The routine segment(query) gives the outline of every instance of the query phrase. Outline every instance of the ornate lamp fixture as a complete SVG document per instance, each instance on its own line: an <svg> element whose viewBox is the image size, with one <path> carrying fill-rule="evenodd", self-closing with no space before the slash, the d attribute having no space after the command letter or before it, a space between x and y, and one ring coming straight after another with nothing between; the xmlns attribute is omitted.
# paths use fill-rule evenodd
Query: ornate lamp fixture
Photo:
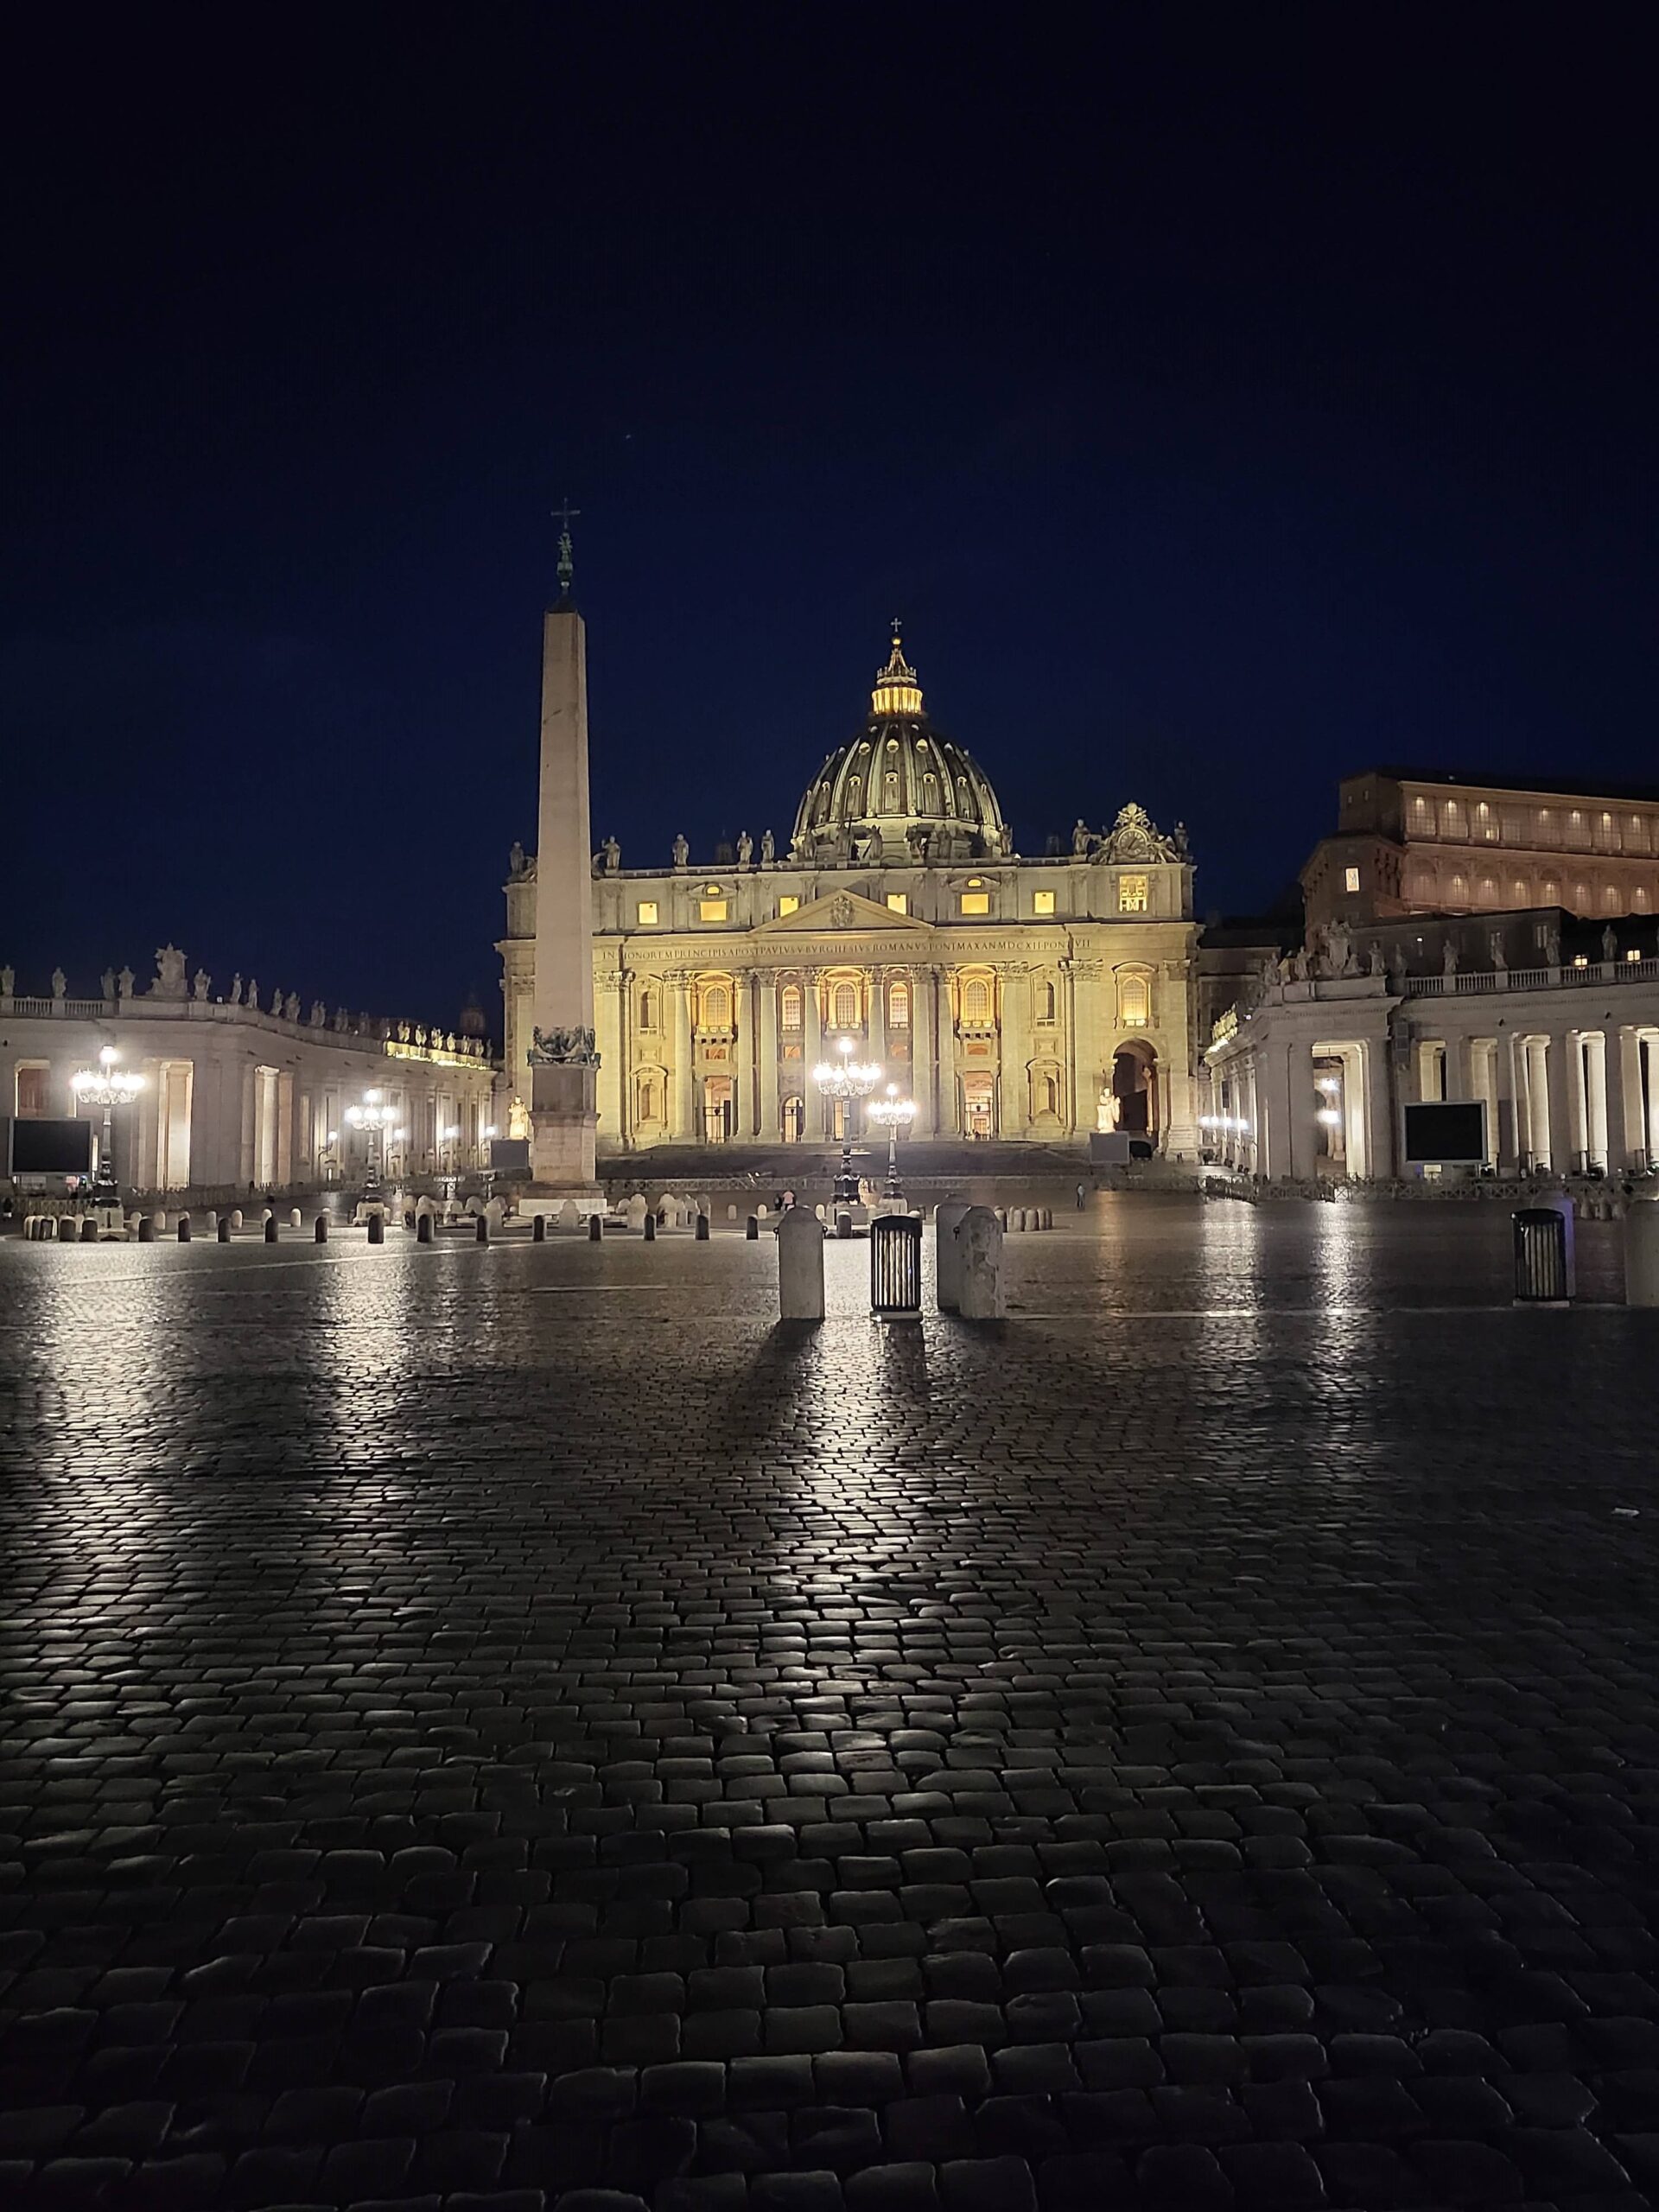
<svg viewBox="0 0 1659 2212"><path fill-rule="evenodd" d="M402 1139L407 1132L396 1124L396 1109L384 1101L384 1095L378 1088L365 1091L361 1103L346 1109L346 1120L353 1127L364 1130L368 1141L364 1195L365 1200L378 1201L381 1195L381 1179L388 1142Z"/></svg>
<svg viewBox="0 0 1659 2212"><path fill-rule="evenodd" d="M836 1060L818 1063L812 1071L812 1078L823 1096L837 1100L849 1106L870 1096L884 1073L880 1064L855 1062L855 1040L844 1035L836 1041ZM858 1179L853 1166L852 1117L849 1111L844 1118L842 1162L831 1193L836 1205L853 1205L859 1201Z"/></svg>
<svg viewBox="0 0 1659 2212"><path fill-rule="evenodd" d="M872 1104L869 1110L871 1119L887 1129L888 1137L888 1163L885 1196L891 1200L902 1198L897 1164L897 1140L900 1128L907 1129L917 1111L915 1102L899 1096L898 1084L889 1084L886 1096Z"/></svg>
<svg viewBox="0 0 1659 2212"><path fill-rule="evenodd" d="M114 1170L112 1136L112 1114L115 1108L130 1103L145 1084L143 1075L119 1067L119 1055L115 1047L107 1045L100 1050L99 1068L79 1070L72 1079L72 1089L81 1103L103 1109L103 1125L98 1166L92 1188L94 1207L119 1209L119 1191Z"/></svg>

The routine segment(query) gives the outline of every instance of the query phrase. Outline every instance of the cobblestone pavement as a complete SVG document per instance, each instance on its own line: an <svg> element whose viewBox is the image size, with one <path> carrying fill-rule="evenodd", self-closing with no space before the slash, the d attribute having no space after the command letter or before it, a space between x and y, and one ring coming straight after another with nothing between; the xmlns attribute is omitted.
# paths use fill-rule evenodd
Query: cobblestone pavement
<svg viewBox="0 0 1659 2212"><path fill-rule="evenodd" d="M1023 2212L1023 2208L1641 2206L1659 2181L1659 1980L1649 1920L1659 1820L1653 1440L1659 1314L1510 1310L1502 1212L1127 1201L1008 1249L1016 1312L1005 1325L878 1326L860 1312L863 1247L831 1250L832 1319L817 1332L774 1329L770 1243L127 1247L0 1246L0 1688L8 1713L0 1791L0 2206L654 2208L656 2212ZM1586 1283L1608 1282L1612 1247L1584 1232Z"/></svg>

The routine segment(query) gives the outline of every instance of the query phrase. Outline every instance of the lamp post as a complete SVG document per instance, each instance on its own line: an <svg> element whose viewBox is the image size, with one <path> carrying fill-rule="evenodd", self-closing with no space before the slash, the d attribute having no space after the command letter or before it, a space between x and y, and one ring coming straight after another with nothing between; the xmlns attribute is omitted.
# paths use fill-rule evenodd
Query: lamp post
<svg viewBox="0 0 1659 2212"><path fill-rule="evenodd" d="M446 1206L452 1203L455 1196L459 1172L457 1147L461 1133L459 1124L443 1127L439 1132L441 1142L444 1149L444 1164L441 1171L443 1187L442 1195Z"/></svg>
<svg viewBox="0 0 1659 2212"><path fill-rule="evenodd" d="M884 1195L889 1199L899 1199L903 1196L899 1179L897 1158L897 1139L900 1129L908 1128L917 1111L915 1102L899 1096L897 1084L889 1084L884 1098L873 1103L869 1109L871 1118L887 1129L888 1137L888 1159L887 1185Z"/></svg>
<svg viewBox="0 0 1659 2212"><path fill-rule="evenodd" d="M812 1071L813 1081L823 1096L839 1101L848 1109L853 1102L867 1098L882 1076L880 1064L855 1062L855 1040L846 1035L836 1039L836 1060L819 1063ZM832 1198L837 1206L856 1205L859 1196L858 1179L853 1166L851 1115L844 1115L842 1151L840 1169L833 1185Z"/></svg>
<svg viewBox="0 0 1659 2212"><path fill-rule="evenodd" d="M346 1120L354 1128L363 1129L368 1141L363 1203L378 1205L383 1202L382 1179L387 1142L404 1133L395 1127L396 1109L385 1102L379 1089L365 1090L361 1103L346 1109Z"/></svg>
<svg viewBox="0 0 1659 2212"><path fill-rule="evenodd" d="M99 1068L79 1070L72 1079L72 1087L79 1103L102 1108L103 1125L98 1166L92 1192L94 1209L106 1218L106 1225L112 1225L120 1215L120 1197L114 1168L111 1116L116 1107L130 1103L145 1083L142 1075L120 1068L117 1048L107 1045L100 1050Z"/></svg>
<svg viewBox="0 0 1659 2212"><path fill-rule="evenodd" d="M482 1172L484 1178L486 1205L493 1196L493 1179L496 1172L489 1147L499 1133L497 1125L486 1124L480 1130L480 1138L484 1152Z"/></svg>

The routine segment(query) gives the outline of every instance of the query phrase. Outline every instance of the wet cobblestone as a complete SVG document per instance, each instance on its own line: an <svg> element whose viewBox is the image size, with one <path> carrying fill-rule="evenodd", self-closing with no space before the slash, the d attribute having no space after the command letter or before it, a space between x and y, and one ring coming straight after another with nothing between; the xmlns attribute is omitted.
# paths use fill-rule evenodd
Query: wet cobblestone
<svg viewBox="0 0 1659 2212"><path fill-rule="evenodd" d="M1651 1929L1659 1804L1653 1421L1659 1318L1616 1307L1516 1313L1507 1306L1507 1222L1496 1209L1238 1208L1155 1199L1100 1202L1083 1225L1009 1243L1009 1322L880 1326L862 1314L863 1248L830 1250L831 1317L820 1332L778 1331L767 1243L89 1248L0 1244L0 2204L48 2207L421 2206L428 2212L1019 2212L1019 2207L1638 2207L1659 2184L1659 1970ZM1584 1287L1610 1295L1616 1248L1584 1228Z"/></svg>

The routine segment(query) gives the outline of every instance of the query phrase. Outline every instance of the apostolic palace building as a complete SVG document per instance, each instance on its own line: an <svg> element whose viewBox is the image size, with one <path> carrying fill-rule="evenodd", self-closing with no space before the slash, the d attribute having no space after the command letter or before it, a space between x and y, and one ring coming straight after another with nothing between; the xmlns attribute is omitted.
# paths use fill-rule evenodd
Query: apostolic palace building
<svg viewBox="0 0 1659 2212"><path fill-rule="evenodd" d="M625 868L614 841L580 856L590 906L592 1017L566 997L566 1050L589 1070L599 1157L665 1146L783 1146L836 1140L860 1109L822 1096L810 1071L846 1039L915 1101L914 1139L989 1140L1085 1148L1090 1132L1144 1134L1160 1151L1192 1157L1195 945L1192 864L1181 830L1165 836L1134 804L1098 832L1079 820L1059 852L1020 855L986 768L933 722L896 630L862 721L805 782L786 842L744 835L709 861L693 859L683 837L665 866ZM543 693L543 847L586 810L585 664L579 616L569 607L550 612ZM503 955L509 1128L530 1135L539 942L549 944L538 857L514 849ZM568 1040L591 1028L597 1066ZM563 963L568 929L545 956Z"/></svg>

